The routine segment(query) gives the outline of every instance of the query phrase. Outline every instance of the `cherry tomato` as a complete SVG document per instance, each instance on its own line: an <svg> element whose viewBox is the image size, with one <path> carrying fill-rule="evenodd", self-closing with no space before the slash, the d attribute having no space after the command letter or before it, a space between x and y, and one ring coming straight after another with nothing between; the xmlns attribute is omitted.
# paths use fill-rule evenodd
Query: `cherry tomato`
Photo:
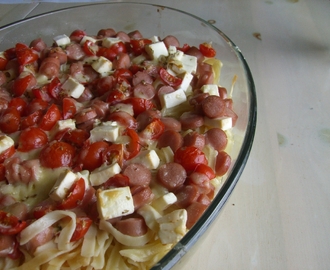
<svg viewBox="0 0 330 270"><path fill-rule="evenodd" d="M40 110L39 110L32 113L26 117L21 120L20 129L23 130L29 127L34 126L38 123L39 123L43 115L43 112Z"/></svg>
<svg viewBox="0 0 330 270"><path fill-rule="evenodd" d="M107 97L106 101L110 106L120 102L124 100L126 97L126 96L122 91L118 89L113 89L115 90L110 91Z"/></svg>
<svg viewBox="0 0 330 270"><path fill-rule="evenodd" d="M160 119L156 118L155 118L147 125L145 129L141 131L140 136L145 139L155 140L159 138L161 136L165 129L165 125L164 124Z"/></svg>
<svg viewBox="0 0 330 270"><path fill-rule="evenodd" d="M101 188L106 189L117 187L124 187L129 185L129 177L123 174L121 174L119 173L109 178L106 182L101 185Z"/></svg>
<svg viewBox="0 0 330 270"><path fill-rule="evenodd" d="M69 190L67 197L64 199L58 207L58 209L64 210L76 208L80 204L83 199L85 192L85 180L82 178L80 178L80 179L73 183L73 184Z"/></svg>
<svg viewBox="0 0 330 270"><path fill-rule="evenodd" d="M124 156L124 149L123 144L111 144L103 153L103 163L109 164L118 163L120 166L121 167L123 166Z"/></svg>
<svg viewBox="0 0 330 270"><path fill-rule="evenodd" d="M17 234L24 229L27 225L28 224L24 221L21 221L15 216L8 213L4 211L0 210L0 233L6 235L13 235Z"/></svg>
<svg viewBox="0 0 330 270"><path fill-rule="evenodd" d="M216 52L215 50L210 43L203 43L199 45L199 49L204 56L207 57L214 57L216 56Z"/></svg>
<svg viewBox="0 0 330 270"><path fill-rule="evenodd" d="M210 180L214 178L215 178L216 175L215 174L214 170L209 166L205 164L201 163L202 164L198 164L195 169L194 172L201 173L207 176Z"/></svg>
<svg viewBox="0 0 330 270"><path fill-rule="evenodd" d="M74 30L70 35L70 37L69 35L71 41L73 41L80 42L82 38L86 35L86 32L82 30Z"/></svg>
<svg viewBox="0 0 330 270"><path fill-rule="evenodd" d="M112 46L108 48L104 47L100 47L98 51L97 52L97 56L102 56L110 60L111 61L113 61L119 53L123 52L125 53L127 52L125 44L123 42L119 42L112 45Z"/></svg>
<svg viewBox="0 0 330 270"><path fill-rule="evenodd" d="M13 146L11 146L0 154L0 164L4 162L7 158L11 157L15 152L15 147Z"/></svg>
<svg viewBox="0 0 330 270"><path fill-rule="evenodd" d="M83 45L83 51L84 51L86 55L91 56L92 56L96 55L99 48L99 46L95 44L95 43L90 40L86 40Z"/></svg>
<svg viewBox="0 0 330 270"><path fill-rule="evenodd" d="M153 101L141 98L134 97L130 97L126 99L121 102L125 104L130 104L133 106L134 116L136 117L141 113L147 110L154 108L156 106L151 102Z"/></svg>
<svg viewBox="0 0 330 270"><path fill-rule="evenodd" d="M31 150L40 148L45 145L47 144L48 140L47 134L41 129L37 127L31 127L22 131L19 137L18 144L18 150L23 152L27 152Z"/></svg>
<svg viewBox="0 0 330 270"><path fill-rule="evenodd" d="M0 70L5 70L6 66L8 62L8 59L4 57L0 56Z"/></svg>
<svg viewBox="0 0 330 270"><path fill-rule="evenodd" d="M4 55L5 57L8 61L13 59L16 58L16 51L15 47L11 47L13 48L10 48L4 51Z"/></svg>
<svg viewBox="0 0 330 270"><path fill-rule="evenodd" d="M185 44L181 47L177 47L177 50L179 50L185 53L191 48L191 46L187 44Z"/></svg>
<svg viewBox="0 0 330 270"><path fill-rule="evenodd" d="M126 131L126 136L127 134L130 138L130 142L126 146L126 150L124 154L125 159L128 160L134 157L139 154L141 148L140 141L139 137L135 130L131 129L128 128Z"/></svg>
<svg viewBox="0 0 330 270"><path fill-rule="evenodd" d="M82 169L86 169L87 170L92 171L102 165L103 161L102 156L103 158L103 152L106 151L109 145L106 142L102 141L98 141L93 143L82 149L81 153L79 154L78 161L79 164L82 164Z"/></svg>
<svg viewBox="0 0 330 270"><path fill-rule="evenodd" d="M45 86L42 87L37 89L32 89L32 93L35 98L40 99L48 103L51 102L52 98L51 97L48 93L47 87Z"/></svg>
<svg viewBox="0 0 330 270"><path fill-rule="evenodd" d="M86 217L77 217L76 220L76 228L70 240L72 242L77 241L85 236L85 235L92 224L92 220L90 218Z"/></svg>
<svg viewBox="0 0 330 270"><path fill-rule="evenodd" d="M40 153L39 160L40 158L40 163L43 167L50 168L55 169L53 168L66 167L71 167L73 164L73 159L75 155L75 148L69 144L64 142L56 141L52 141L49 145L42 149Z"/></svg>
<svg viewBox="0 0 330 270"><path fill-rule="evenodd" d="M181 85L182 81L182 79L178 77L176 77L172 75L164 68L160 68L159 73L161 79L168 85L173 87L177 87L177 86Z"/></svg>
<svg viewBox="0 0 330 270"><path fill-rule="evenodd" d="M77 109L76 111L75 100L73 98L65 97L67 98L63 98L62 105L62 115L64 120L68 119L73 118L73 117L76 113Z"/></svg>
<svg viewBox="0 0 330 270"><path fill-rule="evenodd" d="M24 111L23 110L23 115L27 116L37 111L42 111L46 109L49 105L48 102L45 101L41 99L35 98L28 103Z"/></svg>
<svg viewBox="0 0 330 270"><path fill-rule="evenodd" d="M13 95L17 97L22 96L25 92L27 90L33 88L36 84L36 80L34 76L30 73L23 77L19 77L16 79L15 80L12 85L12 89Z"/></svg>
<svg viewBox="0 0 330 270"><path fill-rule="evenodd" d="M128 69L123 68L119 69L116 69L115 73L114 71L114 76L118 82L119 77L120 78L124 78L129 81L132 79L133 75L131 71Z"/></svg>
<svg viewBox="0 0 330 270"><path fill-rule="evenodd" d="M57 121L61 119L61 113L57 105L53 104L49 107L49 108L46 113L41 120L40 124L39 125L40 128L46 131L50 131Z"/></svg>
<svg viewBox="0 0 330 270"><path fill-rule="evenodd" d="M59 98L61 91L61 83L58 77L54 77L48 85L47 89L48 93L52 98L57 99Z"/></svg>
<svg viewBox="0 0 330 270"><path fill-rule="evenodd" d="M73 145L76 147L82 147L90 135L88 131L81 129L66 129L59 132L55 135L54 139L63 141Z"/></svg>
<svg viewBox="0 0 330 270"><path fill-rule="evenodd" d="M0 128L3 133L7 133L8 134L13 133L19 130L20 125L20 121L21 117L19 112L16 108L10 107L12 108L7 108L0 118Z"/></svg>
<svg viewBox="0 0 330 270"><path fill-rule="evenodd" d="M33 217L37 219L41 218L43 216L48 213L53 211L57 209L57 205L56 204L51 198L47 199L38 204L33 210L32 213L33 213Z"/></svg>
<svg viewBox="0 0 330 270"><path fill-rule="evenodd" d="M16 54L19 64L23 66L34 62L37 60L38 60L38 54L34 52L31 48L27 47L26 45L21 43L17 43L15 47Z"/></svg>
<svg viewBox="0 0 330 270"><path fill-rule="evenodd" d="M194 171L199 164L203 164L207 165L208 163L204 153L199 149L193 146L188 146L186 147L182 147L177 150L174 155L174 162L176 162L182 165L186 170L188 172Z"/></svg>
<svg viewBox="0 0 330 270"><path fill-rule="evenodd" d="M132 50L134 54L138 55L144 52L145 45L153 43L152 42L152 41L148 39L143 39L143 38L141 39L131 39L130 43Z"/></svg>
<svg viewBox="0 0 330 270"><path fill-rule="evenodd" d="M17 98L12 98L9 103L8 106L8 107L12 107L16 109L17 109L17 112L18 110L20 114L22 114L27 105L27 102L23 99L20 97L15 97Z"/></svg>

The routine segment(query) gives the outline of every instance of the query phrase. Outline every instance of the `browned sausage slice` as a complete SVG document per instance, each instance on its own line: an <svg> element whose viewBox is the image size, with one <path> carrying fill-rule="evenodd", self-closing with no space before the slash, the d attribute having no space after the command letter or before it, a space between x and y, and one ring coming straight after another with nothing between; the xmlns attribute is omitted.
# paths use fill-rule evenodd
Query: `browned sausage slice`
<svg viewBox="0 0 330 270"><path fill-rule="evenodd" d="M169 146L172 150L174 152L178 149L183 145L183 140L182 135L178 132L174 130L165 130L162 135L158 138L158 142L157 147L160 148L166 147Z"/></svg>
<svg viewBox="0 0 330 270"><path fill-rule="evenodd" d="M219 128L210 128L205 134L205 142L213 147L213 148L219 152L225 149L228 141L226 133L221 129Z"/></svg>
<svg viewBox="0 0 330 270"><path fill-rule="evenodd" d="M173 163L169 163L161 165L157 173L157 178L160 184L166 188L170 191L172 191L176 190L182 186L186 180L187 174L183 166L177 163L171 162Z"/></svg>
<svg viewBox="0 0 330 270"><path fill-rule="evenodd" d="M122 233L126 235L135 236L140 236L146 234L148 229L143 218L137 217L133 217L129 218L120 220L115 223L115 228Z"/></svg>
<svg viewBox="0 0 330 270"><path fill-rule="evenodd" d="M208 206L204 204L199 202L194 202L186 209L187 211L187 221L186 225L188 229L192 228L192 227L202 215L206 209L207 207Z"/></svg>
<svg viewBox="0 0 330 270"><path fill-rule="evenodd" d="M224 100L220 97L218 96L213 95L206 97L202 102L202 109L205 115L210 118L215 118L220 117L224 115L225 108L225 104Z"/></svg>
<svg viewBox="0 0 330 270"><path fill-rule="evenodd" d="M204 148L205 144L205 137L204 135L199 133L195 131L188 133L183 137L183 146L193 146L201 150Z"/></svg>
<svg viewBox="0 0 330 270"><path fill-rule="evenodd" d="M124 169L123 174L129 177L129 185L132 186L147 186L150 184L152 177L151 173L147 167L142 164L138 163L134 163L130 164Z"/></svg>

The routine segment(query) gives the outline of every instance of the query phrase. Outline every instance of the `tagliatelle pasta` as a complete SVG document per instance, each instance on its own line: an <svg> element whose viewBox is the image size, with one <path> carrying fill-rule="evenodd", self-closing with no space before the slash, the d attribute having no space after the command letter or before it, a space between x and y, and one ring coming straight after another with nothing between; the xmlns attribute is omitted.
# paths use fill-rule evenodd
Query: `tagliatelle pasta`
<svg viewBox="0 0 330 270"><path fill-rule="evenodd" d="M138 31L127 33L108 28L92 35L80 30L74 30L69 36L62 34L54 37L54 44L46 45L40 37L27 44L19 43L0 54L0 268L17 270L34 269L47 270L64 269L149 269L163 257L187 232L196 222L211 202L231 164L231 159L227 152L230 141L230 129L236 124L237 116L233 110L233 102L226 89L218 84L222 66L211 43L181 45L176 37L169 35L163 38L155 36L146 38Z"/></svg>

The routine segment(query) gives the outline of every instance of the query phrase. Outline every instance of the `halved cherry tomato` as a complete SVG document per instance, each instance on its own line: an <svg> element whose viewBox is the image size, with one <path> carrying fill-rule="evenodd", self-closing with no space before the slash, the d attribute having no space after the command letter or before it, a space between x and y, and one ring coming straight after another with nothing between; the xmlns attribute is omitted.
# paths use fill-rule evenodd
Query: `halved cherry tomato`
<svg viewBox="0 0 330 270"><path fill-rule="evenodd" d="M146 127L146 128L141 131L140 136L145 139L154 140L158 139L161 136L165 129L165 125L164 124L159 118L154 118Z"/></svg>
<svg viewBox="0 0 330 270"><path fill-rule="evenodd" d="M112 46L108 48L104 47L100 47L98 51L97 52L97 56L102 56L110 60L111 61L113 61L119 53L123 52L126 53L127 51L125 44L123 42L119 42L112 45Z"/></svg>
<svg viewBox="0 0 330 270"><path fill-rule="evenodd" d="M52 98L57 99L59 98L61 91L61 83L58 77L54 77L48 85L47 89L48 91L48 93Z"/></svg>
<svg viewBox="0 0 330 270"><path fill-rule="evenodd" d="M106 189L117 187L124 187L129 185L129 177L123 174L119 173L109 178L106 182L101 185L101 188Z"/></svg>
<svg viewBox="0 0 330 270"><path fill-rule="evenodd" d="M153 43L152 42L152 41L148 39L143 39L143 38L141 39L131 39L130 43L132 50L134 54L138 55L144 52L145 45Z"/></svg>
<svg viewBox="0 0 330 270"><path fill-rule="evenodd" d="M11 146L0 154L0 164L4 162L7 158L11 157L15 152L15 147L13 146Z"/></svg>
<svg viewBox="0 0 330 270"><path fill-rule="evenodd" d="M110 91L107 97L106 101L110 106L120 102L124 100L126 97L126 96L122 91L118 89L113 89L115 90Z"/></svg>
<svg viewBox="0 0 330 270"><path fill-rule="evenodd" d="M103 152L107 150L109 144L104 141L98 141L93 143L82 149L82 150L79 155L77 163L82 165L82 169L85 169L91 171L99 167L103 164Z"/></svg>
<svg viewBox="0 0 330 270"><path fill-rule="evenodd" d="M3 133L7 133L8 134L18 131L20 126L20 121L21 117L19 112L16 108L10 107L12 108L7 108L0 118L0 128Z"/></svg>
<svg viewBox="0 0 330 270"><path fill-rule="evenodd" d="M124 156L124 148L123 144L111 144L103 153L103 163L109 164L118 163L120 166L121 167L123 166Z"/></svg>
<svg viewBox="0 0 330 270"><path fill-rule="evenodd" d="M84 196L85 192L85 180L82 178L80 178L80 179L73 183L73 184L69 190L67 197L62 201L58 207L58 209L64 210L76 208L81 202Z"/></svg>
<svg viewBox="0 0 330 270"><path fill-rule="evenodd" d="M123 68L119 69L116 69L115 73L114 71L114 76L118 82L118 78L124 78L129 81L132 79L133 75L131 71L128 69Z"/></svg>
<svg viewBox="0 0 330 270"><path fill-rule="evenodd" d="M174 155L174 162L176 162L180 164L185 168L187 172L191 172L194 171L199 164L203 164L207 165L208 163L204 153L199 149L193 146L190 146L186 147L182 147L177 150Z"/></svg>
<svg viewBox="0 0 330 270"><path fill-rule="evenodd" d="M8 59L4 57L1 57L0 55L0 70L5 70L7 63L8 63Z"/></svg>
<svg viewBox="0 0 330 270"><path fill-rule="evenodd" d="M86 141L89 137L89 133L87 130L79 129L64 129L66 130L62 130L56 134L55 135L54 139L57 140L66 142L71 144L75 146L76 147L82 147Z"/></svg>
<svg viewBox="0 0 330 270"><path fill-rule="evenodd" d="M40 122L41 119L43 115L43 112L40 110L39 110L32 113L26 117L21 120L20 129L23 130L27 128L35 125Z"/></svg>
<svg viewBox="0 0 330 270"><path fill-rule="evenodd" d="M23 152L27 152L31 150L40 148L45 145L47 144L48 140L47 134L41 129L37 127L31 127L22 131L20 134L18 142L18 150Z"/></svg>
<svg viewBox="0 0 330 270"><path fill-rule="evenodd" d="M83 49L86 55L91 56L92 56L96 55L99 48L99 46L90 40L86 40L83 45Z"/></svg>
<svg viewBox="0 0 330 270"><path fill-rule="evenodd" d="M32 214L33 212L33 217L37 219L41 218L43 216L48 213L53 211L57 209L57 205L52 199L48 198L40 203L33 209Z"/></svg>
<svg viewBox="0 0 330 270"><path fill-rule="evenodd" d="M178 77L176 77L172 75L164 68L160 68L159 73L160 77L166 84L170 86L175 87L179 86L182 82L182 79Z"/></svg>
<svg viewBox="0 0 330 270"><path fill-rule="evenodd" d="M16 58L16 51L15 47L11 47L13 48L10 48L4 51L4 55L7 60L8 58L8 61L13 59Z"/></svg>
<svg viewBox="0 0 330 270"><path fill-rule="evenodd" d="M23 115L27 116L37 111L42 111L46 109L49 105L49 103L41 99L35 98L29 102L23 112Z"/></svg>
<svg viewBox="0 0 330 270"><path fill-rule="evenodd" d="M22 113L26 107L27 105L27 103L23 98L19 97L15 97L17 98L12 98L9 103L8 106L8 107L12 107L17 109L20 113L21 115Z"/></svg>
<svg viewBox="0 0 330 270"><path fill-rule="evenodd" d="M71 98L67 97L65 98L63 98L62 105L62 115L64 120L68 119L73 118L73 117L76 113L77 109L76 110L75 100Z"/></svg>
<svg viewBox="0 0 330 270"><path fill-rule="evenodd" d="M80 42L82 38L86 35L86 32L82 30L75 30L70 34L69 38L70 36L70 40L74 40L75 41Z"/></svg>
<svg viewBox="0 0 330 270"><path fill-rule="evenodd" d="M201 173L207 176L210 180L214 178L215 178L216 175L215 174L214 170L209 166L205 164L201 163L202 164L198 164L195 169L194 172Z"/></svg>
<svg viewBox="0 0 330 270"><path fill-rule="evenodd" d="M139 153L141 148L140 141L139 137L135 130L128 128L126 131L126 136L127 134L130 138L130 142L126 145L126 150L124 154L125 159L128 160L134 157Z"/></svg>
<svg viewBox="0 0 330 270"><path fill-rule="evenodd" d="M151 109L155 107L151 100L135 97L130 97L126 99L121 102L125 104L130 104L133 106L134 116L136 117L141 113L149 109Z"/></svg>
<svg viewBox="0 0 330 270"><path fill-rule="evenodd" d="M27 225L28 224L24 221L19 220L16 216L10 214L4 211L0 210L0 233L6 235L13 235L17 234L24 229Z"/></svg>
<svg viewBox="0 0 330 270"><path fill-rule="evenodd" d="M53 104L49 107L49 108L46 113L41 120L39 127L44 130L47 131L51 130L53 126L57 123L57 121L61 119L61 113L57 105Z"/></svg>
<svg viewBox="0 0 330 270"><path fill-rule="evenodd" d="M73 164L73 159L75 155L75 148L69 144L64 142L54 141L49 144L49 145L42 149L42 150L39 157L40 161L40 163L43 167L50 168L55 169L53 168L66 167L71 167Z"/></svg>
<svg viewBox="0 0 330 270"><path fill-rule="evenodd" d="M187 44L185 44L181 47L177 47L177 50L179 50L185 53L191 48L191 46Z"/></svg>
<svg viewBox="0 0 330 270"><path fill-rule="evenodd" d="M37 53L36 53L30 48L24 44L20 43L17 43L15 47L15 50L16 54L19 64L23 66L34 62L39 58Z"/></svg>
<svg viewBox="0 0 330 270"><path fill-rule="evenodd" d="M34 87L36 83L35 77L30 73L23 77L19 77L16 79L15 80L12 85L12 91L14 96L18 97L23 95L27 89Z"/></svg>
<svg viewBox="0 0 330 270"><path fill-rule="evenodd" d="M48 103L52 100L51 96L48 93L47 86L42 86L44 87L32 89L32 93L35 98L43 100L47 102Z"/></svg>
<svg viewBox="0 0 330 270"><path fill-rule="evenodd" d="M76 228L70 240L72 242L77 241L85 236L85 235L92 224L92 220L88 217L77 217L76 220Z"/></svg>
<svg viewBox="0 0 330 270"><path fill-rule="evenodd" d="M215 57L216 55L216 51L212 46L210 43L203 43L199 45L199 49L204 56L207 57Z"/></svg>

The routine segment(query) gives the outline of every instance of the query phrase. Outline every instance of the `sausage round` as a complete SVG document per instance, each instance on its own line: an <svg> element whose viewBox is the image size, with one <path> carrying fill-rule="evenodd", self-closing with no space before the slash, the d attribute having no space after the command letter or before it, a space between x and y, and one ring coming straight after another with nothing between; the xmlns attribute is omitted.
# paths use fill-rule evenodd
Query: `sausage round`
<svg viewBox="0 0 330 270"><path fill-rule="evenodd" d="M219 152L225 149L228 141L226 133L221 129L219 128L210 128L205 134L205 142L213 147L213 148Z"/></svg>
<svg viewBox="0 0 330 270"><path fill-rule="evenodd" d="M224 175L228 171L231 164L231 158L229 154L224 151L220 151L222 152L219 152L216 158L216 160L215 171L218 176L220 176Z"/></svg>
<svg viewBox="0 0 330 270"><path fill-rule="evenodd" d="M202 102L202 108L203 112L207 117L211 118L215 118L220 117L224 115L225 107L225 103L221 97L213 95L206 97Z"/></svg>
<svg viewBox="0 0 330 270"><path fill-rule="evenodd" d="M187 134L183 137L183 146L193 146L201 150L204 148L205 144L205 137L204 135L199 133L195 131L194 131Z"/></svg>
<svg viewBox="0 0 330 270"><path fill-rule="evenodd" d="M134 163L130 164L124 169L123 174L129 177L129 185L132 186L147 186L150 184L152 177L150 170L145 166L143 164L138 163Z"/></svg>
<svg viewBox="0 0 330 270"><path fill-rule="evenodd" d="M179 47L180 47L180 44L178 40L175 36L169 35L167 36L162 40L167 48L170 46Z"/></svg>
<svg viewBox="0 0 330 270"><path fill-rule="evenodd" d="M178 190L175 194L177 198L177 200L176 205L181 208L185 208L197 200L200 194L199 195L199 190L196 185L184 185L183 187Z"/></svg>
<svg viewBox="0 0 330 270"><path fill-rule="evenodd" d="M180 121L182 126L182 130L195 129L200 127L203 126L204 122L204 118L202 116L192 112L184 112L180 117Z"/></svg>
<svg viewBox="0 0 330 270"><path fill-rule="evenodd" d="M122 233L126 235L135 236L141 236L147 233L148 228L147 227L143 218L137 217L133 217L129 218L120 220L115 223L115 228Z"/></svg>
<svg viewBox="0 0 330 270"><path fill-rule="evenodd" d="M109 121L115 121L119 123L121 125L127 128L136 129L137 127L137 122L135 118L131 115L128 113L124 111L116 111L112 113L107 117Z"/></svg>
<svg viewBox="0 0 330 270"><path fill-rule="evenodd" d="M187 211L187 220L186 225L189 230L197 221L202 215L205 211L207 207L208 206L200 202L194 202L186 209Z"/></svg>
<svg viewBox="0 0 330 270"><path fill-rule="evenodd" d="M161 136L158 139L157 147L160 148L167 147L169 146L172 150L174 152L178 149L183 145L183 140L182 135L174 130L165 130Z"/></svg>
<svg viewBox="0 0 330 270"><path fill-rule="evenodd" d="M146 99L149 100L153 98L155 96L156 92L156 91L152 84L140 82L140 83L135 86L133 90L134 96L140 98Z"/></svg>
<svg viewBox="0 0 330 270"><path fill-rule="evenodd" d="M60 68L60 62L58 58L51 57L47 57L41 62L39 70L40 73L46 76L50 79L54 77L58 76Z"/></svg>
<svg viewBox="0 0 330 270"><path fill-rule="evenodd" d="M176 190L182 186L186 180L187 174L185 170L182 165L179 164L174 162L170 162L172 163L167 163L160 166L158 171L157 174L157 178L160 184L166 188L170 191L172 191Z"/></svg>

